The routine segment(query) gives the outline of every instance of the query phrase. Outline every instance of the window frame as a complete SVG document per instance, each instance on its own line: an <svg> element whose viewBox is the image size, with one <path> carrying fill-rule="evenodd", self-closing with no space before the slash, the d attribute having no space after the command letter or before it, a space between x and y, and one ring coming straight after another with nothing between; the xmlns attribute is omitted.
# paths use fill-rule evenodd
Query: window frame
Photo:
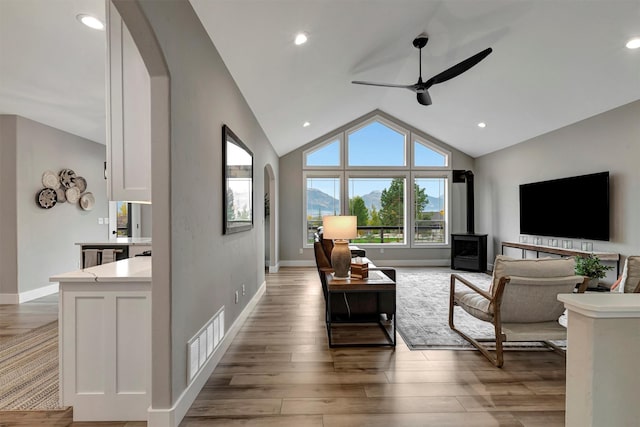
<svg viewBox="0 0 640 427"><path fill-rule="evenodd" d="M451 152L442 148L438 146L433 142L412 132L411 137L411 141L410 145L411 149L411 157L410 162L412 170L451 170ZM417 142L427 147L433 151L444 156L445 158L445 166L416 166L415 150L414 146L415 142Z"/></svg>
<svg viewBox="0 0 640 427"><path fill-rule="evenodd" d="M370 247L410 247L410 241L407 235L407 231L408 222L406 221L408 210L409 196L407 186L411 179L409 171L403 170L388 170L380 171L371 169L367 171L359 169L358 170L346 171L344 180L345 188L345 197L343 208L345 212L349 213L349 202L350 198L349 189L349 180L352 178L391 178L405 178L404 192L403 199L404 197L403 215L405 219L404 231L404 243L358 243L357 246Z"/></svg>
<svg viewBox="0 0 640 427"><path fill-rule="evenodd" d="M407 129L405 129L400 126L381 116L377 115L345 130L343 140L343 148L344 168L350 170L398 170L410 170L410 147L408 142L411 136L411 132ZM353 166L349 164L349 135L354 133L375 122L379 122L383 125L403 135L404 135L403 153L404 165L402 166L383 166L375 165Z"/></svg>
<svg viewBox="0 0 640 427"><path fill-rule="evenodd" d="M308 178L339 178L339 192L341 199L344 198L345 188L344 172L334 168L333 170L315 170L303 171L303 222L302 226L303 236L303 248L309 248L313 247L313 243L309 243L307 240L307 233L308 229L307 220L307 182ZM344 201L341 200L338 206L340 210L339 215L343 215L345 211L344 206Z"/></svg>
<svg viewBox="0 0 640 427"><path fill-rule="evenodd" d="M404 243L358 243L358 245L370 248L398 248L437 249L450 247L451 215L452 153L427 137L380 114L374 114L351 126L335 132L304 150L302 154L303 187L302 208L303 213L302 230L302 248L312 248L314 244L307 242L307 178L338 178L340 182L340 214L343 215L349 212L349 192L348 183L351 178L370 178L405 177L404 211L405 239ZM349 135L375 122L379 122L404 136L404 166L352 166L348 164L349 154L348 139ZM446 201L445 224L445 243L426 243L416 242L414 235L415 220L413 216L415 203L414 185L417 178L445 178L445 197ZM310 166L306 164L308 154L336 141L340 144L340 166ZM416 141L445 157L445 166L416 166L414 148Z"/></svg>
<svg viewBox="0 0 640 427"><path fill-rule="evenodd" d="M345 163L344 134L343 132L335 134L319 143L303 151L302 158L303 170L330 170L343 169ZM339 164L336 166L319 166L307 165L307 156L312 153L330 145L336 141L337 139L339 146L338 153L339 151Z"/></svg>
<svg viewBox="0 0 640 427"><path fill-rule="evenodd" d="M450 222L451 218L451 197L452 171L431 171L423 170L421 171L416 171L411 173L411 178L412 190L410 193L411 199L411 206L415 206L415 193L413 190L413 186L417 179L426 178L445 178L445 203L446 207L444 219L445 223L445 230L444 235L445 239L444 243L428 243L416 242L414 233L415 223L415 218L412 217L411 222L411 231L410 240L412 248L450 248L450 230L451 226Z"/></svg>

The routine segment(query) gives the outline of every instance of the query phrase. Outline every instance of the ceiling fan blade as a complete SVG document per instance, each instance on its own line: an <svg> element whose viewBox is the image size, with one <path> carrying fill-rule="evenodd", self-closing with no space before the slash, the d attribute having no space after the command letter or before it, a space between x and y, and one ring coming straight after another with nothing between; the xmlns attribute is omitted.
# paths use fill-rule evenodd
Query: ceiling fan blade
<svg viewBox="0 0 640 427"><path fill-rule="evenodd" d="M431 105L432 103L431 98L428 92L426 90L423 92L418 92L417 95L417 100L420 104L425 105Z"/></svg>
<svg viewBox="0 0 640 427"><path fill-rule="evenodd" d="M352 81L353 84L367 85L374 86L387 87L398 88L402 88L406 89L413 90L415 85L401 85L393 84L379 83L360 81Z"/></svg>
<svg viewBox="0 0 640 427"><path fill-rule="evenodd" d="M451 67L444 71L429 79L425 84L427 88L434 84L442 83L455 77L467 71L481 61L492 52L492 48L488 48Z"/></svg>

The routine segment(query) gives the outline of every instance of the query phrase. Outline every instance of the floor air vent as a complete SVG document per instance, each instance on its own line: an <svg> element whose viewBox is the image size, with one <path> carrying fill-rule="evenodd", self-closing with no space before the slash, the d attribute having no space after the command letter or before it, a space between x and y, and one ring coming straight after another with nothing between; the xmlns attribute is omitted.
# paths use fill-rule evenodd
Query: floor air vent
<svg viewBox="0 0 640 427"><path fill-rule="evenodd" d="M211 356L221 342L224 335L224 305L188 342L188 382L194 379L200 370Z"/></svg>

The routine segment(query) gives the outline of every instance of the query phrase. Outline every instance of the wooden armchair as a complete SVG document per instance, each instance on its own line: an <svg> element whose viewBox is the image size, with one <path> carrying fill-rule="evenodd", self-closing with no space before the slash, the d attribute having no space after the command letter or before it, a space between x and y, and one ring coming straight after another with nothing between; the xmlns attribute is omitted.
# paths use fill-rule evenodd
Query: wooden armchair
<svg viewBox="0 0 640 427"><path fill-rule="evenodd" d="M564 305L556 299L559 293L572 293L578 285L578 292L584 292L588 283L588 278L574 275L575 259L512 259L501 255L496 258L491 286L489 290L483 290L457 274L451 274L450 291L449 327L473 345L497 367L503 367L503 342L508 341L540 341L557 350L561 350L549 340L566 340L566 328L557 322L564 311ZM495 357L480 343L481 339L475 339L456 328L454 322L454 306L458 306L474 317L492 324L495 332Z"/></svg>

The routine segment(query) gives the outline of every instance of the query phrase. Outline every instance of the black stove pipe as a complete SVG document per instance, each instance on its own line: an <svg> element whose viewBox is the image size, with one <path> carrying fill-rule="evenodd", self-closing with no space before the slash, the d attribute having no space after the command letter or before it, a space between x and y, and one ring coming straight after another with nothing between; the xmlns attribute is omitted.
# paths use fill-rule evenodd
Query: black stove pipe
<svg viewBox="0 0 640 427"><path fill-rule="evenodd" d="M470 170L465 171L466 185L467 211L467 234L475 234L475 227L474 204L474 173Z"/></svg>

